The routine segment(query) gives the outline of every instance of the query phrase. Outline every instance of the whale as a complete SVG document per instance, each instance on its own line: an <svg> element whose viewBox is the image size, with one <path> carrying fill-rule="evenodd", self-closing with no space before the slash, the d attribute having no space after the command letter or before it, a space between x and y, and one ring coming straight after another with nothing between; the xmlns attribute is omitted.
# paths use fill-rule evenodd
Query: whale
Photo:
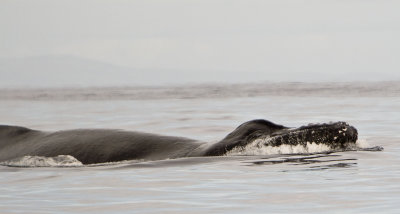
<svg viewBox="0 0 400 214"><path fill-rule="evenodd" d="M0 162L27 156L35 156L54 157L60 155L71 155L84 164L92 164L130 160L145 160L143 161L170 159L186 157L219 156L226 155L230 151L244 148L251 143L257 141L266 146L276 147L283 145L308 145L306 143L325 144L334 149L345 149L348 144L355 144L358 137L357 129L346 122L334 122L304 125L296 128L283 126L264 119L257 119L243 123L221 140L214 143L200 141L183 137L167 136L157 134L115 129L78 129L54 131L42 131L19 126L0 125Z"/></svg>

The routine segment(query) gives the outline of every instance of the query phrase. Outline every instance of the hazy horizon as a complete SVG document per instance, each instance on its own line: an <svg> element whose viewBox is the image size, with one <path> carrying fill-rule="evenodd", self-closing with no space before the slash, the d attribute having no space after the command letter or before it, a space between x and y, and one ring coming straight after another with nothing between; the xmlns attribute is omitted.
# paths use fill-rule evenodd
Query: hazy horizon
<svg viewBox="0 0 400 214"><path fill-rule="evenodd" d="M332 0L324 1L297 1L293 0L279 1L189 1L178 0L164 1L153 0L147 1L127 1L123 0L111 1L100 0L96 1L52 1L48 0L26 1L5 0L0 3L0 88L17 87L109 86L132 85L171 85L191 83L235 83L268 81L277 82L340 82L363 81L400 81L400 41L400 15L397 10L400 5L399 1L368 1L354 0L345 2Z"/></svg>

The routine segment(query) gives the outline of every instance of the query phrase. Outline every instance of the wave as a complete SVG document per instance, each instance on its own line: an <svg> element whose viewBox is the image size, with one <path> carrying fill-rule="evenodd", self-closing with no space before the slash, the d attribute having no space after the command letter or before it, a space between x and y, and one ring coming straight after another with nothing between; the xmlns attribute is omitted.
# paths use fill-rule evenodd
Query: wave
<svg viewBox="0 0 400 214"><path fill-rule="evenodd" d="M8 161L0 162L0 165L14 167L74 167L83 166L83 164L78 160L74 157L69 155L59 155L54 157L32 156L26 156L18 158L13 159Z"/></svg>
<svg viewBox="0 0 400 214"><path fill-rule="evenodd" d="M68 88L32 88L8 89L0 88L0 100L138 100L161 99L193 99L212 98L245 97L276 96L294 96L339 97L400 97L400 85L397 80L392 82L323 82L319 83L293 82L271 82L257 83L235 84L195 84L195 85L139 87L108 87Z"/></svg>

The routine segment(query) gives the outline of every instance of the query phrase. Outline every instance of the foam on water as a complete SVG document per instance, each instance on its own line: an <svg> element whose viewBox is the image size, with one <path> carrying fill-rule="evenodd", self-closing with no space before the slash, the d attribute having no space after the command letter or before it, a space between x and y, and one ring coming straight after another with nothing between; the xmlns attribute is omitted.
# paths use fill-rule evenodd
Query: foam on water
<svg viewBox="0 0 400 214"><path fill-rule="evenodd" d="M265 139L257 139L250 143L244 147L235 148L227 153L227 156L244 155L248 156L255 155L263 155L286 154L308 154L319 153L334 152L348 150L354 150L366 148L370 146L366 140L362 139L358 140L355 145L350 143L346 145L345 144L345 148L333 148L329 146L329 143L318 144L313 142L307 142L306 145L293 145L283 144L279 146L265 146Z"/></svg>
<svg viewBox="0 0 400 214"><path fill-rule="evenodd" d="M72 167L83 166L83 164L74 157L69 155L59 155L54 157L32 156L26 156L7 161L1 162L0 161L0 165L15 167Z"/></svg>
<svg viewBox="0 0 400 214"><path fill-rule="evenodd" d="M358 139L356 143L356 147L359 148L370 148L371 146L367 141L366 139Z"/></svg>

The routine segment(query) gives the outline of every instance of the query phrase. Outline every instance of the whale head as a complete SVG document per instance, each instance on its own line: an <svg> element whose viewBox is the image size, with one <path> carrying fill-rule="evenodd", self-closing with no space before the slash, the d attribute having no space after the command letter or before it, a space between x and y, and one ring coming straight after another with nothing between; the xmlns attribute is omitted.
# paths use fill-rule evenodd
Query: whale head
<svg viewBox="0 0 400 214"><path fill-rule="evenodd" d="M345 122L335 122L305 125L297 128L291 128L276 124L266 120L259 119L246 122L239 126L222 140L208 149L207 155L222 155L236 148L242 148L251 143L256 141L266 146L270 146L275 147L283 145L288 145L295 146L300 145L305 146L309 143L320 144L324 144L333 149L345 149L350 144L355 144L358 137L357 129Z"/></svg>

